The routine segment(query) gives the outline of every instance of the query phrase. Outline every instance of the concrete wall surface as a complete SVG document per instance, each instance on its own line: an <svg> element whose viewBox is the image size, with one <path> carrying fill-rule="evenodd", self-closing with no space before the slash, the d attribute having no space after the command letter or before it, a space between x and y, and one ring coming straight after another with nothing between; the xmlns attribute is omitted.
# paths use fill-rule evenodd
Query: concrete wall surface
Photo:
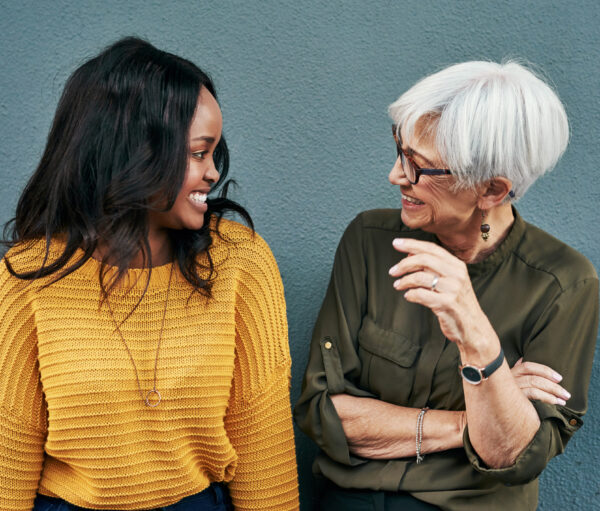
<svg viewBox="0 0 600 511"><path fill-rule="evenodd" d="M379 207L400 207L398 190L388 184L387 175L396 158L386 107L419 78L456 61L521 57L539 65L553 81L566 106L572 129L570 146L555 170L538 181L517 206L524 217L582 252L600 269L600 233L598 227L600 136L598 126L600 118L600 4L595 0L563 1L551 0L443 1L429 0L231 1L88 0L43 2L28 0L2 0L0 8L0 114L0 224L12 217L19 194L40 158L56 105L66 78L80 63L123 35L138 35L163 48L192 60L214 77L224 116L224 130L231 152L231 175L240 183L233 196L250 209L258 230L270 244L279 264L286 290L293 369L292 400L297 400L312 328L328 279L335 248L345 226L359 211ZM597 509L600 505L600 366L597 352L585 425L570 443L565 454L552 461L541 477L540 510ZM310 465L317 449L298 431L297 446L303 510L311 509L312 489Z"/></svg>

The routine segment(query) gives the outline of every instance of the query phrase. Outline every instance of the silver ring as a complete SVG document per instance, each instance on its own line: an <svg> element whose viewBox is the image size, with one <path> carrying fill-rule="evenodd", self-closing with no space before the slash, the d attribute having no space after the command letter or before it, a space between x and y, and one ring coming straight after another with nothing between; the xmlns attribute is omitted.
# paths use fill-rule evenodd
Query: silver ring
<svg viewBox="0 0 600 511"><path fill-rule="evenodd" d="M432 282L430 287L432 291L435 291L437 285L439 281L439 277L436 275L435 275Z"/></svg>

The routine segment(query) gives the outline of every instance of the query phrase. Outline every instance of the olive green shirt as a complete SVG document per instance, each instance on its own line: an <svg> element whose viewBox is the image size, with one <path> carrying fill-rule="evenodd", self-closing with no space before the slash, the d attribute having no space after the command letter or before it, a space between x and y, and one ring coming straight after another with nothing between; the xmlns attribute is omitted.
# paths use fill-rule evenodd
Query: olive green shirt
<svg viewBox="0 0 600 511"><path fill-rule="evenodd" d="M342 487L407 492L445 510L536 510L539 474L553 456L562 453L568 440L581 425L587 406L587 396L598 325L598 276L587 258L541 230L523 221L514 209L515 221L507 237L491 255L481 262L468 265L469 275L480 305L497 332L510 367L519 359L546 364L564 376L561 383L572 395L565 407L532 401L542 423L535 436L510 468L489 469L471 446L466 428L463 448L428 454L418 466L414 457L389 460L370 460L354 456L349 450L341 423L329 396L338 393L377 398L400 406L446 410L465 410L463 383L459 373L459 353L455 344L445 339L436 317L427 307L407 302L393 286L387 270L405 256L392 247L393 238L405 236L438 243L436 236L402 225L400 210L373 210L361 214L347 227L336 253L331 280L314 331L301 397L295 409L295 419L301 429L315 441L322 451L315 460L314 471Z"/></svg>

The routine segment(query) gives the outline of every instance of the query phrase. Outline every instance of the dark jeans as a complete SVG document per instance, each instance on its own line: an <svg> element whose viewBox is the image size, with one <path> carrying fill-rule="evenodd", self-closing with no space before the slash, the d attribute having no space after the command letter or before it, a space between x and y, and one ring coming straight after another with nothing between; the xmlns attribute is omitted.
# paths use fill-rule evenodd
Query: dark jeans
<svg viewBox="0 0 600 511"><path fill-rule="evenodd" d="M185 498L174 504L152 510L153 511L233 511L233 506L227 488L224 484L214 483L205 490L197 494ZM61 499L49 497L38 494L35 501L33 511L89 511L88 509L76 506Z"/></svg>
<svg viewBox="0 0 600 511"><path fill-rule="evenodd" d="M342 488L330 482L327 482L323 484L319 493L317 509L321 511L439 511L440 508L419 500L407 493L403 492L393 492L366 490L348 489Z"/></svg>

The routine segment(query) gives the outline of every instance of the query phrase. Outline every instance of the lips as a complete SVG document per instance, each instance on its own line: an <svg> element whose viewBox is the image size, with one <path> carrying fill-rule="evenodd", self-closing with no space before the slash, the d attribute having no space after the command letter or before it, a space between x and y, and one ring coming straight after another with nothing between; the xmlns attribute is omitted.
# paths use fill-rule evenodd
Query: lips
<svg viewBox="0 0 600 511"><path fill-rule="evenodd" d="M191 202L198 205L205 204L207 199L207 193L202 192L198 191L194 191L189 194L188 197Z"/></svg>
<svg viewBox="0 0 600 511"><path fill-rule="evenodd" d="M411 204L418 205L422 205L425 203L413 197L406 195L403 192L402 194L402 199L406 201Z"/></svg>

